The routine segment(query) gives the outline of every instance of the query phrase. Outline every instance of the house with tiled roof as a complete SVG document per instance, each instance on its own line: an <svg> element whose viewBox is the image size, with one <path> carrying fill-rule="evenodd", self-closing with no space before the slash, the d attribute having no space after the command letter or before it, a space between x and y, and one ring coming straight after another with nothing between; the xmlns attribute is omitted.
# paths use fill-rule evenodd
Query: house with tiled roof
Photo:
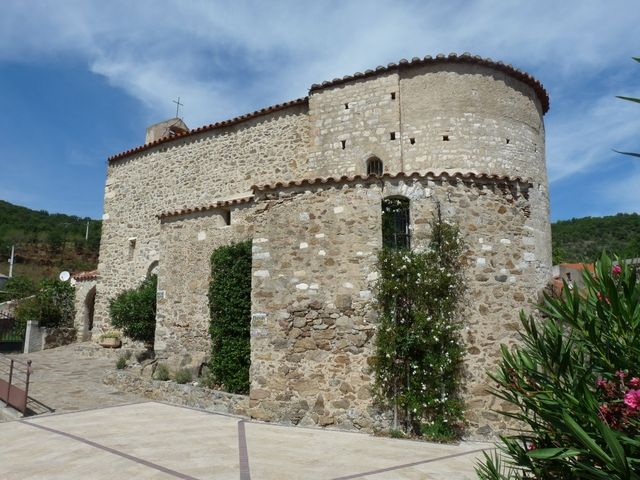
<svg viewBox="0 0 640 480"><path fill-rule="evenodd" d="M470 435L486 435L505 428L501 419L486 412L499 407L487 393L486 371L497 361L500 345L516 343L517 311L536 299L550 277L551 256L544 117L549 107L549 97L539 81L512 66L467 54L409 59L311 86L305 97L191 130L178 118L152 126L145 144L112 156L108 162L94 321L90 332L94 339L110 327L108 304L122 290L136 286L153 271L158 273L155 355L170 365L200 365L211 353L207 297L211 252L219 246L250 239L253 244L251 294L251 386L247 414L262 420L370 431L381 426L386 417L376 414L371 393L373 378L369 362L373 354L377 314L375 305L376 255L383 245L382 209L390 198L402 206L390 232L396 247L419 249L429 244L429 223L437 211L460 226L467 248L465 318L467 421Z"/></svg>

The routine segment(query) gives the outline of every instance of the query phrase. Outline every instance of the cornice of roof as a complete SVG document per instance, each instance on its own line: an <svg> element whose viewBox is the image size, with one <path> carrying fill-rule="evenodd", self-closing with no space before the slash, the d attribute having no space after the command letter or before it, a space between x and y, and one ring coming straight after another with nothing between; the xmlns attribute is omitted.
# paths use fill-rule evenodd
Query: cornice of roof
<svg viewBox="0 0 640 480"><path fill-rule="evenodd" d="M402 172L395 174L386 173L382 175L359 175L335 177L321 177L309 179L303 179L288 181L281 181L269 184L253 185L251 188L255 193L272 191L281 189L292 188L307 186L313 186L350 183L357 182L373 182L383 180L399 180L422 179L445 180L459 180L465 182L492 183L499 183L526 186L532 185L530 181L519 177L502 176L494 174L467 172L448 172L446 171L438 172L429 171L424 173L418 172L406 173Z"/></svg>
<svg viewBox="0 0 640 480"><path fill-rule="evenodd" d="M311 85L310 93L351 81L369 77L396 70L431 64L458 63L462 63L475 64L492 68L503 72L532 87L539 99L543 109L543 114L549 110L549 97L541 82L529 74L510 65L499 61L494 61L489 58L485 58L466 52L460 55L451 52L449 55L439 54L434 57L430 56L426 56L422 58L414 57L410 60L402 59L397 63L390 63L386 66L379 66L374 69L370 69L363 72L357 72L353 74L316 84Z"/></svg>

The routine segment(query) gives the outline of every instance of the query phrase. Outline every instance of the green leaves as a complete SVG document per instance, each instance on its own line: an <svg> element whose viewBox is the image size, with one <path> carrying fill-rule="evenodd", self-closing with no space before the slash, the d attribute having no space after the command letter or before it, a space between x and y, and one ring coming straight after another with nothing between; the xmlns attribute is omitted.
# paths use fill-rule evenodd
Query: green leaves
<svg viewBox="0 0 640 480"><path fill-rule="evenodd" d="M109 302L109 311L112 325L117 328L122 329L124 335L136 341L149 342L153 342L155 337L156 315L157 275L152 275L143 281L140 286L134 289L125 290Z"/></svg>
<svg viewBox="0 0 640 480"><path fill-rule="evenodd" d="M482 479L502 479L507 464L515 467L508 478L601 479L637 479L640 466L640 410L624 405L625 392L638 382L640 350L640 286L635 268L613 260L604 253L596 264L594 273L584 272L584 288L565 289L561 298L546 296L540 310L544 317L521 314L521 344L515 352L503 348L498 370L490 376L498 385L491 392L511 406L505 415L523 424L522 433L503 438L500 446L503 453L501 464L490 458L476 469Z"/></svg>
<svg viewBox="0 0 640 480"><path fill-rule="evenodd" d="M461 326L458 310L464 287L462 275L462 245L457 227L444 221L438 216L431 224L432 237L429 247L425 252L384 249L379 253L377 266L379 274L376 295L380 318L376 339L376 353L374 361L376 398L382 405L395 409L406 431L438 440L449 440L456 437L463 414L463 404L459 395L463 349L459 333Z"/></svg>
<svg viewBox="0 0 640 480"><path fill-rule="evenodd" d="M228 391L234 393L248 393L249 389L251 303L251 288L252 240L217 248L211 256L211 280L208 294L210 313L210 332L212 340L212 357L210 363L214 382L222 386Z"/></svg>

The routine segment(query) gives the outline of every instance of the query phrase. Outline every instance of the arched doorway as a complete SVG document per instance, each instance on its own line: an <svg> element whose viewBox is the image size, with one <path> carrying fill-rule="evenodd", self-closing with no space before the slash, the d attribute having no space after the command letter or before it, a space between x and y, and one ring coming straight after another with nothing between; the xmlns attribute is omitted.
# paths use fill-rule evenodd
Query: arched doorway
<svg viewBox="0 0 640 480"><path fill-rule="evenodd" d="M96 292L96 286L94 285L88 292L84 300L83 305L82 330L81 340L86 341L90 340L92 335L94 319L95 302Z"/></svg>

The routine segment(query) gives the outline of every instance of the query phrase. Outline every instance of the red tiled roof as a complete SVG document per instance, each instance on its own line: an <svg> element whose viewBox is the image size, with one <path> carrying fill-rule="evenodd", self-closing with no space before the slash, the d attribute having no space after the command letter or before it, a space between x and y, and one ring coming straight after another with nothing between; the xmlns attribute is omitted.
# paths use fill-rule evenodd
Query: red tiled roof
<svg viewBox="0 0 640 480"><path fill-rule="evenodd" d="M396 174L392 174L386 173L381 176L373 175L359 175L335 177L328 177L287 181L280 181L272 184L254 185L250 188L255 192L303 186L305 185L324 184L347 183L358 181L368 180L373 181L381 179L412 179L430 177L436 179L456 179L477 181L491 183L516 183L529 185L530 181L517 177L500 176L493 174L466 172L468 173L458 172L449 173L445 171L438 173L429 171L425 173L416 172L408 173L401 172Z"/></svg>
<svg viewBox="0 0 640 480"><path fill-rule="evenodd" d="M204 126L182 133L176 133L169 137L161 138L153 142L139 146L112 156L107 159L110 162L121 159L133 154L143 151L158 145L197 134L237 124L256 117L275 112L294 106L306 104L309 97L303 97L287 102L266 107L247 114L236 117Z"/></svg>
<svg viewBox="0 0 640 480"><path fill-rule="evenodd" d="M398 69L428 64L447 63L471 63L486 66L503 72L515 78L532 87L536 93L542 105L544 114L549 110L549 96L540 82L532 76L510 65L499 61L495 62L488 58L483 58L466 52L461 55L453 53L447 55L439 54L435 57L427 56L423 58L414 57L409 61L403 58L397 64L391 63L386 66L379 66L372 70L367 70L363 73L359 72L319 84L313 84L310 89L310 93L332 86L358 79L368 77ZM240 116L201 127L182 133L177 133L169 137L162 138L150 143L139 146L112 156L108 158L109 163L143 151L155 146L193 135L237 124L250 119L298 105L302 105L308 103L308 96L287 102L271 106Z"/></svg>
<svg viewBox="0 0 640 480"><path fill-rule="evenodd" d="M157 215L157 218L161 219L173 216L183 215L192 213L201 212L223 207L241 204L250 202L253 198L253 196L247 196L245 197L223 200L210 204L192 207L184 207L181 209L163 212Z"/></svg>
<svg viewBox="0 0 640 480"><path fill-rule="evenodd" d="M84 281L96 279L99 275L98 270L93 270L91 271L84 271L72 273L71 277L77 281Z"/></svg>
<svg viewBox="0 0 640 480"><path fill-rule="evenodd" d="M515 78L532 87L540 101L545 114L549 109L549 98L548 94L541 83L531 75L512 66L499 61L496 62L489 58L483 58L479 56L474 56L467 52L460 55L451 52L449 55L439 54L436 57L426 56L422 58L415 57L410 60L402 59L397 63L390 63L386 66L379 66L372 70L367 70L363 73L357 72L354 74L312 85L310 91L313 92L328 87L344 83L361 78L365 78L391 71L404 68L429 64L448 63L470 63L489 67L503 72Z"/></svg>

